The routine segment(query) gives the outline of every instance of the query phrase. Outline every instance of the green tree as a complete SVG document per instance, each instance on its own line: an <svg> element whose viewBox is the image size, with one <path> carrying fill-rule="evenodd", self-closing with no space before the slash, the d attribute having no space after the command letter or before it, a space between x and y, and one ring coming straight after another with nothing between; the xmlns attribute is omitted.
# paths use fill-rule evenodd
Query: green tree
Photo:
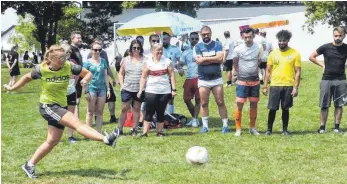
<svg viewBox="0 0 347 184"><path fill-rule="evenodd" d="M314 28L317 23L326 23L332 26L335 26L346 25L347 21L347 2L345 1L305 1L304 4L306 6L306 10L305 15L307 19L303 28L307 28L308 32L312 34L314 33Z"/></svg>
<svg viewBox="0 0 347 184"><path fill-rule="evenodd" d="M24 16L26 17L24 18L23 16L19 16L18 24L15 28L15 33L17 33L13 35L9 38L8 42L14 45L19 45L18 52L20 55L26 51L31 51L34 47L36 51L40 49L40 43L32 36L32 32L36 31L36 27L33 23L33 21L34 17L29 14L28 14Z"/></svg>
<svg viewBox="0 0 347 184"><path fill-rule="evenodd" d="M2 10L2 14L8 8L12 8L16 10L18 15L24 16L27 14L31 14L34 18L34 23L37 29L33 32L33 36L41 43L41 49L44 54L46 48L56 43L56 35L58 27L58 21L64 16L63 12L63 8L69 5L73 4L73 2L67 1L10 1L2 2L1 6Z"/></svg>
<svg viewBox="0 0 347 184"><path fill-rule="evenodd" d="M156 4L156 11L168 11L180 13L193 17L197 17L197 12L200 6L200 1L157 1Z"/></svg>
<svg viewBox="0 0 347 184"><path fill-rule="evenodd" d="M64 15L61 20L58 21L57 38L57 40L70 40L70 35L72 31L78 31L82 30L83 27L85 27L85 22L80 19L79 17L80 15L83 11L83 9L74 5L72 6L68 6L63 8Z"/></svg>

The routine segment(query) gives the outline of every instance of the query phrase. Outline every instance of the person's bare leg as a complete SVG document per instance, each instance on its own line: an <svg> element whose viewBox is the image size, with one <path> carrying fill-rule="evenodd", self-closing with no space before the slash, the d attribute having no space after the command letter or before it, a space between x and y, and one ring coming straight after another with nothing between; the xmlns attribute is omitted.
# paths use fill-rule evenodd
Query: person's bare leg
<svg viewBox="0 0 347 184"><path fill-rule="evenodd" d="M152 123L148 121L144 121L143 128L143 134L147 134L150 129L150 124Z"/></svg>
<svg viewBox="0 0 347 184"><path fill-rule="evenodd" d="M157 132L161 133L163 128L164 128L164 122L158 122L157 125Z"/></svg>
<svg viewBox="0 0 347 184"><path fill-rule="evenodd" d="M328 108L321 108L320 119L320 124L321 126L325 126L327 121L329 110Z"/></svg>
<svg viewBox="0 0 347 184"><path fill-rule="evenodd" d="M59 142L63 134L64 130L48 125L48 131L47 140L43 143L39 147L31 158L30 160L32 164L36 165L39 161L47 155Z"/></svg>
<svg viewBox="0 0 347 184"><path fill-rule="evenodd" d="M96 104L97 97L91 96L90 95L90 99L87 102L87 111L86 120L86 124L91 127L92 125L93 120L93 116L95 112Z"/></svg>
<svg viewBox="0 0 347 184"><path fill-rule="evenodd" d="M194 114L195 114L194 111L195 108L192 102L191 103L191 99L184 99L184 101L190 113L193 118L195 117Z"/></svg>
<svg viewBox="0 0 347 184"><path fill-rule="evenodd" d="M71 111L69 112L74 113L75 111L75 107L76 109L75 105L69 105L68 107L68 111ZM74 130L70 128L68 128L68 137L73 137L73 134ZM77 115L75 114L74 114L75 116Z"/></svg>
<svg viewBox="0 0 347 184"><path fill-rule="evenodd" d="M102 129L103 119L103 112L105 104L106 98L107 97L97 97L95 109L96 121L96 127L97 131L101 133Z"/></svg>
<svg viewBox="0 0 347 184"><path fill-rule="evenodd" d="M211 91L210 88L202 87L199 88L199 89L201 104L200 110L202 121L203 127L202 131L203 133L205 132L204 129L206 128L208 129L209 110L208 107L209 100L209 96Z"/></svg>
<svg viewBox="0 0 347 184"><path fill-rule="evenodd" d="M342 117L343 109L342 107L335 107L334 118L335 116L335 124L339 125L341 121Z"/></svg>
<svg viewBox="0 0 347 184"><path fill-rule="evenodd" d="M62 118L59 123L60 123L63 125L73 129L77 131L78 133L87 138L89 138L93 140L103 142L104 136L97 131L91 127L85 124L84 124L70 112L67 112Z"/></svg>
<svg viewBox="0 0 347 184"><path fill-rule="evenodd" d="M124 123L125 123L128 110L129 110L131 101L130 100L126 102L122 102L122 107L121 112L119 118L119 124L118 128L121 130L123 130Z"/></svg>
<svg viewBox="0 0 347 184"><path fill-rule="evenodd" d="M140 114L141 102L137 101L134 101L134 104L132 108L133 116L133 121L134 123L132 128L136 128L138 125L139 120L140 116Z"/></svg>
<svg viewBox="0 0 347 184"><path fill-rule="evenodd" d="M215 98L216 104L217 104L220 116L223 119L228 119L226 105L225 107L224 98L224 94L223 85L218 85L220 86L216 86L212 88L212 92Z"/></svg>
<svg viewBox="0 0 347 184"><path fill-rule="evenodd" d="M200 112L202 117L208 117L209 115L209 111L208 107L210 91L211 91L210 88L202 87L200 87L199 90L201 102L201 106L200 111L202 112Z"/></svg>
<svg viewBox="0 0 347 184"><path fill-rule="evenodd" d="M78 117L76 118L79 118L79 110L80 98L76 98L76 103L75 110L74 114Z"/></svg>
<svg viewBox="0 0 347 184"><path fill-rule="evenodd" d="M197 118L198 117L201 105L200 100L196 100L195 103L194 112L194 116L192 117Z"/></svg>

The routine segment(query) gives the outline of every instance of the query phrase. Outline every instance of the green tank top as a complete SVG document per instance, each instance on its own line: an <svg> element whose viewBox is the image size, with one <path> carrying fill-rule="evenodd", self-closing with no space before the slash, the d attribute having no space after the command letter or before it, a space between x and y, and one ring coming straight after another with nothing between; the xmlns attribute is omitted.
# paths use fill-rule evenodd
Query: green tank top
<svg viewBox="0 0 347 184"><path fill-rule="evenodd" d="M40 69L42 85L42 91L40 97L40 103L45 104L57 104L61 106L62 107L66 107L67 105L67 100L66 93L70 78L72 74L71 71L71 66L70 62L65 62L65 64L61 70L55 71L50 70L47 64L41 65Z"/></svg>

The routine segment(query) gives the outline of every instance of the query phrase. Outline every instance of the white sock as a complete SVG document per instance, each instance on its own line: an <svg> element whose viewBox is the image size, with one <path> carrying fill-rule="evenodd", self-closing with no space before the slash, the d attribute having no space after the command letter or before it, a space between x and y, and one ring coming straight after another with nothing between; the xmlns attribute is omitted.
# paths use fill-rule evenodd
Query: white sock
<svg viewBox="0 0 347 184"><path fill-rule="evenodd" d="M209 117L208 116L206 117L202 117L203 128L204 127L208 128L208 121Z"/></svg>
<svg viewBox="0 0 347 184"><path fill-rule="evenodd" d="M30 159L27 164L28 166L33 167L34 165L31 161Z"/></svg>
<svg viewBox="0 0 347 184"><path fill-rule="evenodd" d="M223 125L223 127L228 127L228 119L222 119Z"/></svg>
<svg viewBox="0 0 347 184"><path fill-rule="evenodd" d="M105 135L103 141L105 144L109 144L109 142L106 136Z"/></svg>

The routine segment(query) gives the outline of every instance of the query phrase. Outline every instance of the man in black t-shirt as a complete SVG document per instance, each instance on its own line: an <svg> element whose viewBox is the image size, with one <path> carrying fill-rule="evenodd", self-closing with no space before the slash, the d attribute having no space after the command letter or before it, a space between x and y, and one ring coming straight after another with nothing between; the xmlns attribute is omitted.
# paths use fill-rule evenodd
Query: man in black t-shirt
<svg viewBox="0 0 347 184"><path fill-rule="evenodd" d="M70 39L71 37L71 48L72 54L71 52L70 58L76 61L78 65L82 66L83 68L83 59L79 49L82 44L81 33L77 31L73 31L71 34ZM76 106L75 115L76 113L78 118L79 116L79 106L80 100L82 93L82 87L80 83L81 79L80 77L76 84L76 91L77 97L76 102Z"/></svg>
<svg viewBox="0 0 347 184"><path fill-rule="evenodd" d="M35 52L31 53L33 54L33 64L36 64L34 65L38 64L38 58Z"/></svg>
<svg viewBox="0 0 347 184"><path fill-rule="evenodd" d="M335 123L334 132L342 134L343 132L339 127L341 119L342 119L343 107L347 102L347 87L346 80L345 67L347 56L347 44L342 43L345 37L346 31L344 27L337 27L333 29L334 42L325 44L320 47L313 53L311 55L309 59L314 63L322 67L324 71L320 86L320 102L319 106L321 107L320 122L320 127L317 133L326 133L325 127L328 115L328 110L331 103L331 99L333 99L335 108ZM315 58L320 55L323 54L324 58L324 64L320 62Z"/></svg>

